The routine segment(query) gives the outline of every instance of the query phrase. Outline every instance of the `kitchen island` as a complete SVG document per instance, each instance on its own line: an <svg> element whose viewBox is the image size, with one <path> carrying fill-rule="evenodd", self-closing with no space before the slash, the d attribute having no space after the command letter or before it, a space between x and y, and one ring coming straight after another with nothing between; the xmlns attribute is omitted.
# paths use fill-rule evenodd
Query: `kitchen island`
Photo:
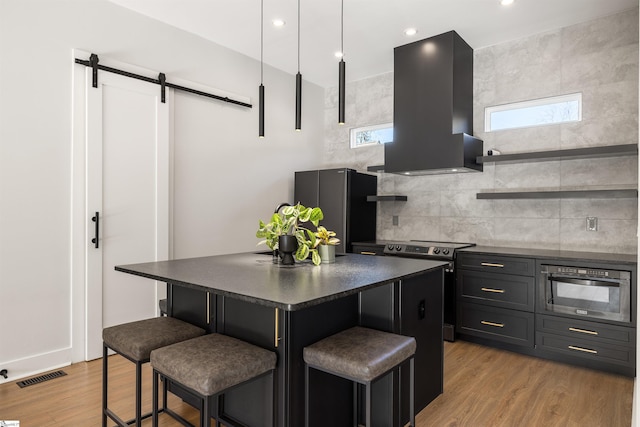
<svg viewBox="0 0 640 427"><path fill-rule="evenodd" d="M353 254L337 257L335 263L318 266L305 262L289 266L274 265L270 255L246 253L116 266L116 270L168 283L168 311L170 315L207 328L211 332L223 333L275 351L278 356L276 379L277 426L299 426L304 424L304 366L301 352L305 346L352 326L359 325L417 337L418 349L416 355L416 409L417 413L442 391L443 350L442 337L442 293L445 262L386 257L372 257ZM312 372L311 409L312 425L351 426L352 414L352 388L350 382L319 372ZM261 425L272 416L268 396L272 392L268 379L264 378L234 389L216 402L223 417L253 425ZM374 385L374 425L400 426L408 419L408 369L401 369L400 375L389 375Z"/></svg>

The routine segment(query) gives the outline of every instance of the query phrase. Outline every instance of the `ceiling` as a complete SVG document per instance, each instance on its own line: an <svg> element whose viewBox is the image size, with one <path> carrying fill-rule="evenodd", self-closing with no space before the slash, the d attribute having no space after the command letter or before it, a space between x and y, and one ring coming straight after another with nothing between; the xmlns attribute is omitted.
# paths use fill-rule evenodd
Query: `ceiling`
<svg viewBox="0 0 640 427"><path fill-rule="evenodd" d="M511 6L502 6L498 0L344 0L344 48L348 82L391 71L393 67L393 48L408 43L455 29L471 47L476 49L617 13L638 6L638 0L516 0ZM109 0L117 4L202 37L256 59L260 61L260 0ZM340 49L340 20L341 0L300 0L300 70L304 79L324 87L337 86L338 60L333 54ZM264 63L292 74L297 73L297 0L264 0ZM410 37L403 34L407 27L415 27L419 33ZM287 23L278 29L271 24L274 18L282 19Z"/></svg>

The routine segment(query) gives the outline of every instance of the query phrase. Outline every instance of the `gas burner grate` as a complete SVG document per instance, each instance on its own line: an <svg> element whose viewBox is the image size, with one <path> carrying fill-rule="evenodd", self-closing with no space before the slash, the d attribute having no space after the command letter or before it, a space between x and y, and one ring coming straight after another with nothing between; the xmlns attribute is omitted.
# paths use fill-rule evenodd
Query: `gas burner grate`
<svg viewBox="0 0 640 427"><path fill-rule="evenodd" d="M63 371L57 371L42 375L25 380L15 383L21 388L37 384L53 379L68 375Z"/></svg>

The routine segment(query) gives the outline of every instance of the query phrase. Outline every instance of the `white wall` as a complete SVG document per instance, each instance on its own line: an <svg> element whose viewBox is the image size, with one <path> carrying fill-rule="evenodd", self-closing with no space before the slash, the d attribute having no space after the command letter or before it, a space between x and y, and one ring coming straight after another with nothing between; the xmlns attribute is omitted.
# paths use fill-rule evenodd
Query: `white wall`
<svg viewBox="0 0 640 427"><path fill-rule="evenodd" d="M71 256L77 237L71 233L84 218L74 219L72 193L72 77L74 48L165 73L168 80L179 78L246 96L256 105L259 80L259 63L245 56L101 0L0 0L0 369L9 368L10 380L72 362L72 281L75 272ZM266 106L266 139L257 138L257 108L245 109L182 93L175 94L173 241L173 256L180 257L253 250L257 241L254 235L259 218L267 219L277 203L293 199L293 171L317 167L323 138L323 89L305 82L303 101L303 132L294 132L294 77L265 66Z"/></svg>

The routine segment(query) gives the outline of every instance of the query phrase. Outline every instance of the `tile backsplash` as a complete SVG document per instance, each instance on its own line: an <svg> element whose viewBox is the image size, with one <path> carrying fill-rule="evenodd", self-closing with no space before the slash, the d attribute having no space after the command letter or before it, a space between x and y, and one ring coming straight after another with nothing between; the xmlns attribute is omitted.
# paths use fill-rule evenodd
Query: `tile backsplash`
<svg viewBox="0 0 640 427"><path fill-rule="evenodd" d="M474 135L484 140L484 150L497 149L503 154L597 146L638 143L638 8L626 12L498 45L474 50ZM378 194L406 194L407 202L378 202L378 239L426 239L471 242L484 245L606 252L633 253L637 252L637 233L638 211L637 199L560 199L480 200L475 197L477 192L577 189L638 188L638 157L630 156L605 158L502 164L485 164L483 173L405 177L391 174L379 174ZM325 91L325 167L348 167L363 171L369 166L385 163L383 146L349 149L349 128L393 122L393 72L347 84L346 126L337 125L337 87ZM484 133L484 107L576 92L583 93L582 122ZM598 217L598 231L587 231L586 217ZM398 225L393 225L393 216L398 216Z"/></svg>

